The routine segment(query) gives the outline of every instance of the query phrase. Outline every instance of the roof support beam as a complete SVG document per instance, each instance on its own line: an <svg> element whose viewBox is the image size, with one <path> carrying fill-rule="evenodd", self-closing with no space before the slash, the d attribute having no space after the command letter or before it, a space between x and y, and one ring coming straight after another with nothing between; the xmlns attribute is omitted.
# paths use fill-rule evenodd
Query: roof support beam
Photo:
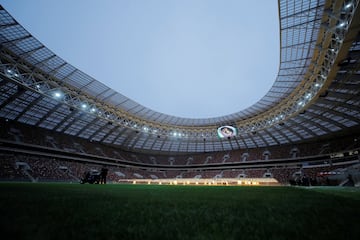
<svg viewBox="0 0 360 240"><path fill-rule="evenodd" d="M35 125L37 127L39 127L40 124L52 114L58 110L62 105L62 102L61 104L60 102L51 109L41 118L38 121ZM65 116L64 118L66 118Z"/></svg>
<svg viewBox="0 0 360 240"><path fill-rule="evenodd" d="M25 88L20 85L17 85L18 88L16 93L15 93L8 98L1 104L0 105L0 110L4 107L9 104L13 101L15 100L20 96L26 91Z"/></svg>
<svg viewBox="0 0 360 240"><path fill-rule="evenodd" d="M293 119L288 119L288 122L292 124L292 125L300 128L306 132L311 136L314 137L318 135L310 129L309 129L306 127L305 127L300 123L295 122ZM307 122L308 120L303 117L298 115L297 118L303 122ZM301 139L304 139L304 137L301 137ZM291 127L290 125L289 128ZM298 133L297 135L299 135Z"/></svg>
<svg viewBox="0 0 360 240"><path fill-rule="evenodd" d="M128 129L129 128L125 128L121 129L121 130L117 136L116 136L112 142L112 144L116 144L115 143L120 136L125 133ZM124 142L126 140L125 138Z"/></svg>
<svg viewBox="0 0 360 240"><path fill-rule="evenodd" d="M76 135L78 137L87 129L92 125L94 125L98 120L99 122L99 120L96 116L93 120L84 125Z"/></svg>
<svg viewBox="0 0 360 240"><path fill-rule="evenodd" d="M98 141L100 142L104 141L107 137L108 136L110 135L113 129L117 127L118 126L113 126L113 125L109 120L109 122L105 124L99 128L92 134L88 137L89 140L93 139L97 134L101 132L107 127L110 125L114 128L110 129L109 129L108 133L107 133Z"/></svg>
<svg viewBox="0 0 360 240"><path fill-rule="evenodd" d="M27 111L40 102L43 98L40 94L36 99L29 104L14 120L14 121L18 121L18 119L22 117L25 113L26 114Z"/></svg>
<svg viewBox="0 0 360 240"><path fill-rule="evenodd" d="M77 112L77 111L75 108L71 113L62 119L53 129L57 130L57 129L63 125L66 121L74 116Z"/></svg>

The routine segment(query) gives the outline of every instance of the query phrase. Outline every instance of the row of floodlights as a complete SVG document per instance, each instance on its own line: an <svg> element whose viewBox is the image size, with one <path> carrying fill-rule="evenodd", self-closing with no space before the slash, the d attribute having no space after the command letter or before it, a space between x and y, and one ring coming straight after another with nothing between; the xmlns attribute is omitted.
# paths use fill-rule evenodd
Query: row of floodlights
<svg viewBox="0 0 360 240"><path fill-rule="evenodd" d="M6 72L8 75L16 77L19 77L19 74L15 72L15 71L11 69L7 69Z"/></svg>
<svg viewBox="0 0 360 240"><path fill-rule="evenodd" d="M314 89L306 93L305 94L302 98L298 100L297 104L299 108L301 108L305 106L312 98L322 86L324 81L325 81L326 77L324 74L321 74L320 77L317 82L314 83ZM346 2L343 8L347 11L351 9L354 5L353 1ZM338 25L336 26L339 28L344 28L347 26L348 22L346 21L340 21ZM335 48L330 48L330 51L334 52L336 51Z"/></svg>
<svg viewBox="0 0 360 240"><path fill-rule="evenodd" d="M296 106L297 110L301 109L302 108L311 101L311 100L316 94L316 93L322 85L322 83L316 82L314 85L314 89L311 89L303 95L303 97L298 100L295 106ZM269 125L280 122L284 120L285 120L285 114L280 114L268 120L267 121L266 123ZM256 130L255 127L252 127L251 129L252 131Z"/></svg>
<svg viewBox="0 0 360 240"><path fill-rule="evenodd" d="M80 103L79 105L82 110L88 110L92 113L95 113L99 111L94 107L89 108L90 106L86 103ZM53 99L54 98L58 100L60 100L64 98L65 94L59 90L52 92Z"/></svg>
<svg viewBox="0 0 360 240"><path fill-rule="evenodd" d="M36 90L42 92L48 92L50 96L59 101L62 100L64 100L65 96L65 93L62 91L58 89L57 90L49 89L43 84L37 83L33 85ZM84 102L80 102L78 105L79 108L85 111L89 111L90 113L99 114L99 115L103 113L95 107L88 104L89 103ZM5 73L9 76L11 77L15 77L17 78L21 76L14 70L12 69L6 69Z"/></svg>
<svg viewBox="0 0 360 240"><path fill-rule="evenodd" d="M149 133L156 134L158 133L158 129L154 129L150 127L146 126L140 126L139 127L137 123L131 123L125 122L125 125L134 129L140 130L141 131L145 133ZM102 114L101 110L97 109L96 107L92 106L85 102L79 102L78 107L84 111L87 111L94 114L102 115ZM50 96L59 101L64 100L66 94L62 91L58 89L56 90L46 89L50 95ZM185 133L180 131L170 131L168 135L172 137L181 138L188 137L188 134ZM17 73L17 72L12 69L6 69L6 74L11 77L15 77L17 78L21 76ZM42 84L38 83L34 85L35 90L43 92L44 88ZM105 118L109 118L110 115L105 115Z"/></svg>
<svg viewBox="0 0 360 240"><path fill-rule="evenodd" d="M260 185L260 183L256 181L248 180L237 180L236 182L224 180L225 181L216 181L212 180L206 181L195 181L193 180L189 181L173 180L169 180L163 179L165 180L146 180L132 180L131 183L134 184L145 184L152 185L150 184L165 185L198 185L213 186L224 185L228 186L241 185Z"/></svg>
<svg viewBox="0 0 360 240"><path fill-rule="evenodd" d="M153 129L147 126L144 126L139 128L138 124L134 123L129 125L129 123L128 123L124 125L126 125L135 129L137 129L141 130L146 133L152 133L156 134L158 131L157 129ZM97 113L101 114L101 112L97 109L94 107L89 108L89 104L85 103L78 104L82 110L87 110L91 113ZM54 99L61 100L64 98L65 94L59 90L52 92L52 96ZM181 132L175 131L174 131L170 133L171 136L176 137L187 137L187 134Z"/></svg>
<svg viewBox="0 0 360 240"><path fill-rule="evenodd" d="M157 134L159 130L155 129L150 128L152 127L145 126L139 127L136 123L132 123L132 124L127 123L126 125L135 129L136 129L140 130L145 133L150 133ZM87 104L88 103L81 103L78 105L82 110L86 111L86 110L94 114L102 114L102 112L96 108L92 106L92 107ZM313 96L313 93L308 92L305 96L303 100L301 100L297 103L299 107L304 107L307 102L310 101ZM183 132L179 131L170 131L168 136L179 138L185 138L189 136L189 135ZM51 96L55 99L58 100L62 100L65 96L65 95L62 91L58 90L51 92ZM279 122L285 119L285 115L281 114L266 122L269 124L272 124L278 122ZM6 72L11 75L18 77L19 75L12 70L7 68ZM317 88L321 87L321 83L315 83L315 88ZM42 87L41 86L40 84L36 84L35 86L38 90ZM202 137L206 136L203 133Z"/></svg>
<svg viewBox="0 0 360 240"><path fill-rule="evenodd" d="M89 111L90 113L102 115L102 112L93 106L91 106L88 104L84 102L78 104L78 107L84 111ZM145 126L139 128L139 126L135 123L129 123L127 122L124 124L132 128L141 130L146 133L150 133L157 134L158 130L157 129L153 129L149 127ZM59 101L64 99L65 95L65 93L60 90L56 90L54 91L50 91L50 96ZM6 74L11 77L18 77L21 76L12 69L6 69ZM170 136L175 137L185 137L188 135L187 134L175 131L174 131L170 133ZM34 86L36 90L40 91L44 90L41 84L35 84ZM106 118L109 118L109 115L105 115Z"/></svg>
<svg viewBox="0 0 360 240"><path fill-rule="evenodd" d="M354 1L347 1L349 2L345 2L344 5L343 10L347 11L348 12L353 9L354 5ZM339 19L339 21L337 25L335 26L338 28L345 28L348 24L349 23L345 20L341 19Z"/></svg>

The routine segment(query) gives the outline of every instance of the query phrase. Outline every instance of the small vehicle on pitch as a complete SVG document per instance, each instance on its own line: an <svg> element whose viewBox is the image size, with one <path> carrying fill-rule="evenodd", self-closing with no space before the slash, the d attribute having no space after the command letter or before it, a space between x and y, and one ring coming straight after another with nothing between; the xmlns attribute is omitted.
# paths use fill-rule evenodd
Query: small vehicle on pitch
<svg viewBox="0 0 360 240"><path fill-rule="evenodd" d="M83 178L81 178L80 183L83 184L87 183L92 184L99 184L100 182L100 172L97 170L90 170L85 172Z"/></svg>

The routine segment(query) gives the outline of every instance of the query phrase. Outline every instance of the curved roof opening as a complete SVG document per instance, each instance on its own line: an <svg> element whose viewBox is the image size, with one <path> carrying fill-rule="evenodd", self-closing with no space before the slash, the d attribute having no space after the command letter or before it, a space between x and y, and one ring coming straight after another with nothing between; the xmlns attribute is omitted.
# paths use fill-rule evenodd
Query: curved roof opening
<svg viewBox="0 0 360 240"><path fill-rule="evenodd" d="M277 1L263 1L259 3L239 1L229 1L225 3L216 1L92 1L65 1L59 2L39 1L35 4L26 2L18 3L11 1L3 4L19 22L44 44L64 59L96 79L146 107L162 113L185 118L199 118L216 117L233 113L249 107L263 97L274 82L278 71L279 59L279 26Z"/></svg>

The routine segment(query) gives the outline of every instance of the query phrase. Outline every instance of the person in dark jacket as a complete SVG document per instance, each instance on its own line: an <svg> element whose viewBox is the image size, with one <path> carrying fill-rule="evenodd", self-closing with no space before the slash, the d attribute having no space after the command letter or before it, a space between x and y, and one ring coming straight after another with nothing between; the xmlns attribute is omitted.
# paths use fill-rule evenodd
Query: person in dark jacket
<svg viewBox="0 0 360 240"><path fill-rule="evenodd" d="M104 167L101 169L100 176L100 184L106 184L106 181L108 170L106 167Z"/></svg>

